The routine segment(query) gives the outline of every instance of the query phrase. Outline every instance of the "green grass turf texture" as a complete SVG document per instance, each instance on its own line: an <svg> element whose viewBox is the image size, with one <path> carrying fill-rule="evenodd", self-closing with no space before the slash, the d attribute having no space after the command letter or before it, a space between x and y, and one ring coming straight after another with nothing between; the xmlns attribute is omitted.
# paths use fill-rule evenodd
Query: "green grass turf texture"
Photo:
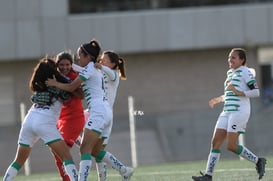
<svg viewBox="0 0 273 181"><path fill-rule="evenodd" d="M140 166L136 168L133 176L131 177L130 181L191 181L191 175L199 175L199 171L204 171L206 165L206 161L204 160L202 161L186 162L172 163L168 163L146 166ZM256 172L255 165L247 160L242 160L238 159L228 160L220 160L215 170L213 181L253 181L258 180L258 176ZM29 176L24 176L21 172L15 179L15 181L59 181L60 179L58 173L33 173ZM266 171L265 175L262 180L265 181L273 181L273 157L268 157L267 160ZM112 169L108 169L108 181L120 181L121 179L120 175L116 171ZM92 169L89 176L89 180L97 180L96 170ZM1 180L4 177L0 177Z"/></svg>

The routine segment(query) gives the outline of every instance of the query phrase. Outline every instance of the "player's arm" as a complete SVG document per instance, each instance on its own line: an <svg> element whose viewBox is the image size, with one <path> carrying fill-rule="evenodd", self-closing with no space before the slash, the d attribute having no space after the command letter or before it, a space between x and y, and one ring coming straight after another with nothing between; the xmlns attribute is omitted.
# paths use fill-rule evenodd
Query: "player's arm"
<svg viewBox="0 0 273 181"><path fill-rule="evenodd" d="M107 76L111 79L109 80L115 81L117 77L118 76L116 71L110 68L99 63L95 63L94 66L102 71L106 74L107 74Z"/></svg>
<svg viewBox="0 0 273 181"><path fill-rule="evenodd" d="M209 102L209 106L212 108L215 107L213 106L224 101L224 95L222 95L211 99Z"/></svg>
<svg viewBox="0 0 273 181"><path fill-rule="evenodd" d="M102 64L101 70L109 76L110 80L114 81L117 79L117 75L118 76L116 71L106 66L103 66Z"/></svg>
<svg viewBox="0 0 273 181"><path fill-rule="evenodd" d="M73 63L72 65L72 69L77 72L81 72L84 68L78 65Z"/></svg>
<svg viewBox="0 0 273 181"><path fill-rule="evenodd" d="M228 89L232 91L235 94L239 96L252 97L259 97L260 93L260 92L256 84L256 81L255 83L249 84L248 83L249 90L242 91L238 91L234 86L230 84L229 86L228 84Z"/></svg>
<svg viewBox="0 0 273 181"><path fill-rule="evenodd" d="M260 96L260 92L256 79L255 80L256 73L255 69L251 68L248 68L247 74L246 72L244 75L244 79L246 80L247 84L247 85L249 89L244 91L245 96L248 97L258 97Z"/></svg>
<svg viewBox="0 0 273 181"><path fill-rule="evenodd" d="M72 92L76 90L81 84L83 81L79 76L70 83L63 83L57 82L57 81L54 76L53 79L47 79L46 84L48 86L53 86L66 91L68 92Z"/></svg>
<svg viewBox="0 0 273 181"><path fill-rule="evenodd" d="M242 91L238 91L234 86L234 84L233 86L230 82L228 86L227 85L227 89L228 89L234 93L236 95L244 97L245 95L246 94Z"/></svg>
<svg viewBox="0 0 273 181"><path fill-rule="evenodd" d="M85 98L84 97L84 94L81 88L82 87L78 88L74 91L72 92L72 96L73 95L78 98L81 99Z"/></svg>
<svg viewBox="0 0 273 181"><path fill-rule="evenodd" d="M249 88L249 90L244 91L244 93L246 97L258 97L260 96L260 92L258 87L256 81L252 81L247 84Z"/></svg>
<svg viewBox="0 0 273 181"><path fill-rule="evenodd" d="M227 88L233 92L235 94L239 96L252 97L257 97L261 94L260 93L257 83L255 79L255 77L251 71L249 70L243 74L243 77L244 79L247 83L248 88L249 88L248 90L240 91L239 91L230 83Z"/></svg>

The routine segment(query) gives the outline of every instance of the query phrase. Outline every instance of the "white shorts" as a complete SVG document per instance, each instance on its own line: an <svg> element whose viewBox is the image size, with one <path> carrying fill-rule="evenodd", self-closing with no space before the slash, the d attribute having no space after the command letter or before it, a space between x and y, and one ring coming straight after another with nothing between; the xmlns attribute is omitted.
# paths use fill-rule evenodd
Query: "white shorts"
<svg viewBox="0 0 273 181"><path fill-rule="evenodd" d="M244 133L246 129L246 127L250 114L251 113L245 112L223 112L219 115L215 128L216 130L217 128L227 130L227 132L231 132Z"/></svg>
<svg viewBox="0 0 273 181"><path fill-rule="evenodd" d="M56 126L57 121L55 116L50 116L46 114L42 114L38 112L31 111L30 110L26 116L21 128L18 141L18 144L32 147L38 140L40 138L45 142L43 143L48 144L62 139L62 137Z"/></svg>
<svg viewBox="0 0 273 181"><path fill-rule="evenodd" d="M109 137L111 132L112 127L111 123L113 118L113 115L111 107L106 103L107 104L102 103L104 104L100 104L96 105L96 108L94 109L89 110L90 113L88 118L86 122L85 128L96 132L99 134L101 138L105 139Z"/></svg>

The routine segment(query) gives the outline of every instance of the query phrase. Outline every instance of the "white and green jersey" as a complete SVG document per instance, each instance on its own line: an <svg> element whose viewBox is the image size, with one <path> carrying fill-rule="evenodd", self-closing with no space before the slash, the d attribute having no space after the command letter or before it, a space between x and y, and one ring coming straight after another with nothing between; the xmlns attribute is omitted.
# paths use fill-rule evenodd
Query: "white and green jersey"
<svg viewBox="0 0 273 181"><path fill-rule="evenodd" d="M88 108L90 110L95 107L96 107L97 104L103 104L104 94L103 77L101 72L94 67L94 63L93 62L89 62L87 66L83 67L83 69L79 72L79 76L83 81L82 85L82 89L84 93Z"/></svg>
<svg viewBox="0 0 273 181"><path fill-rule="evenodd" d="M117 71L109 68L110 67L104 66L102 64L102 69L101 69L103 73L104 86L105 92L105 101L106 99L112 108L114 108L113 107L115 100L117 92L117 91L119 84L119 76Z"/></svg>
<svg viewBox="0 0 273 181"><path fill-rule="evenodd" d="M227 76L226 80L224 84L225 89L224 98L224 107L223 111L225 112L244 111L250 112L250 102L249 97L255 97L259 96L259 90L256 84L256 82L255 78L249 69L245 66L240 66L239 68L235 69L231 69L227 71ZM244 92L246 96L239 96L235 94L231 91L227 89L227 85L231 82L234 87L239 91ZM255 88L250 90L249 86L254 84Z"/></svg>

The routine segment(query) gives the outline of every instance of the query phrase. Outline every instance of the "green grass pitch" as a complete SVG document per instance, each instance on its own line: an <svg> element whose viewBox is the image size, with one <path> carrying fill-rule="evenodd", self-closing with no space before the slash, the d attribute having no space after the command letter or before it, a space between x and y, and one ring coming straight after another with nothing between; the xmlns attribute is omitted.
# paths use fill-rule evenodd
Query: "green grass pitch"
<svg viewBox="0 0 273 181"><path fill-rule="evenodd" d="M160 164L148 166L139 166L137 169L136 167L134 175L131 177L131 181L191 181L191 175L198 175L200 171L204 171L206 165L206 161L195 161L193 162L188 162L170 163ZM215 181L253 181L258 180L258 176L255 169L255 165L245 160L239 160L239 158L232 160L220 160L215 170L215 173L213 179ZM20 174L16 177L15 181L59 181L60 179L57 173L34 173L29 176L25 176ZM267 158L266 173L262 180L265 181L273 181L273 157ZM108 169L108 181L120 181L121 179L120 175L116 171L112 169ZM89 180L97 180L94 168L89 175ZM2 176L0 178L2 181Z"/></svg>

